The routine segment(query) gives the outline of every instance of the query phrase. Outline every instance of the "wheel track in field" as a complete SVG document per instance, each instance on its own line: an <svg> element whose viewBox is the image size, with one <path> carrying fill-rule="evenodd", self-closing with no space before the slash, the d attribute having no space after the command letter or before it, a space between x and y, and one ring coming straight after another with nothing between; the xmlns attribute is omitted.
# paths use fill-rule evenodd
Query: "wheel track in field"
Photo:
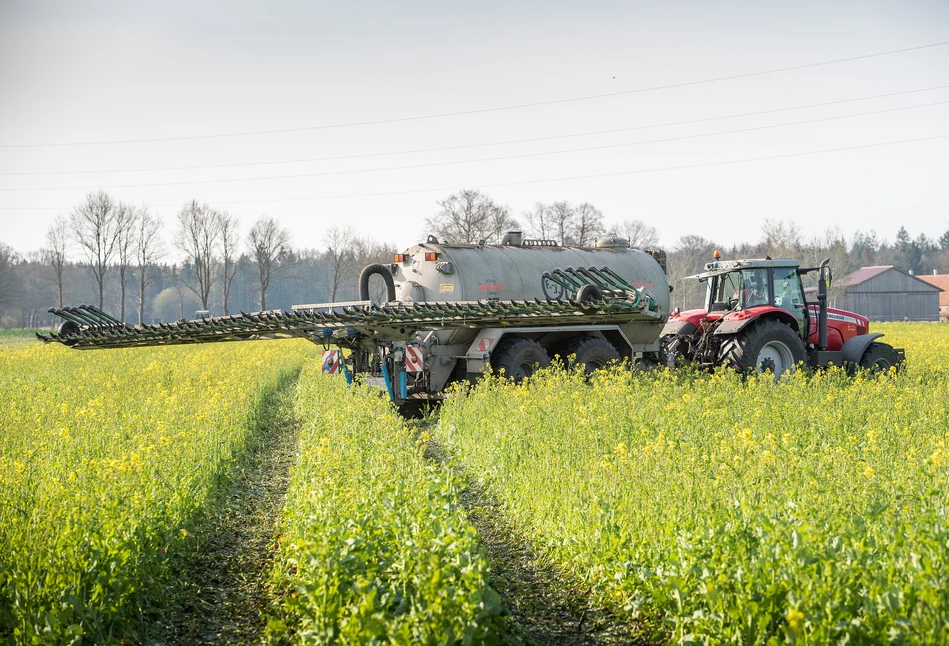
<svg viewBox="0 0 949 646"><path fill-rule="evenodd" d="M264 627L263 618L270 608L271 594L268 584L278 526L291 465L295 460L298 423L293 414L295 375L263 399L257 428L252 434L245 456L234 468L201 523L196 549L182 559L172 594L174 601L161 618L153 622L146 644L153 646L169 646L173 644L260 644Z"/></svg>
<svg viewBox="0 0 949 646"><path fill-rule="evenodd" d="M565 577L535 551L505 515L500 505L456 463L452 462L446 449L433 440L426 445L425 457L432 461L447 466L467 484L461 498L469 521L477 530L480 550L490 565L490 584L500 595L505 609L508 633L502 640L508 644L584 646L655 643L643 636L644 627L618 618L608 610L593 606L589 599L589 591Z"/></svg>

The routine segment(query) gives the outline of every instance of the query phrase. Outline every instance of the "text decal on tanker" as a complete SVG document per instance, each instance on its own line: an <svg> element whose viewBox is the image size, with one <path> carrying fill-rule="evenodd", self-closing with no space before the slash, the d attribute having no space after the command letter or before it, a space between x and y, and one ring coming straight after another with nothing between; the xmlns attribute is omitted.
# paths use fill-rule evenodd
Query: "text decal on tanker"
<svg viewBox="0 0 949 646"><path fill-rule="evenodd" d="M499 292L504 291L503 283L495 282L487 282L483 283L480 283L479 287L481 292Z"/></svg>
<svg viewBox="0 0 949 646"><path fill-rule="evenodd" d="M455 285L452 283L439 283L439 293L454 293L454 289Z"/></svg>

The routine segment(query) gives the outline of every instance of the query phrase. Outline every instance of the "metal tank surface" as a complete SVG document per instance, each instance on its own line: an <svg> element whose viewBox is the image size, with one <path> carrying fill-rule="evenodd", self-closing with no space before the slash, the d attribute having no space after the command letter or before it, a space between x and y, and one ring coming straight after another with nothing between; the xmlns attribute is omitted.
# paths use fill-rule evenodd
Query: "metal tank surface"
<svg viewBox="0 0 949 646"><path fill-rule="evenodd" d="M560 286L545 279L542 275L557 268L607 266L635 286L647 289L662 309L668 313L670 300L667 278L658 262L646 252L626 247L563 247L551 245L449 245L424 242L405 251L403 263L396 263L394 275L397 301L404 302L471 301L486 299L512 300L555 299L568 297ZM425 260L429 254L434 254L434 259Z"/></svg>

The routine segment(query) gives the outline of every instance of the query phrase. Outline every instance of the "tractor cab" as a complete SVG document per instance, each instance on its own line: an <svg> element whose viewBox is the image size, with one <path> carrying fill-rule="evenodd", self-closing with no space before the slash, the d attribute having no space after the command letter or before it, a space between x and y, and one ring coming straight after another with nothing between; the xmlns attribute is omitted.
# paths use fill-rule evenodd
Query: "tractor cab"
<svg viewBox="0 0 949 646"><path fill-rule="evenodd" d="M746 310L763 307L783 309L797 321L798 330L804 337L809 329L809 315L799 270L799 261L792 259L765 260L721 261L706 264L706 271L695 277L706 282L706 294L705 311L712 315L719 311L722 316L730 312L745 312L745 316L751 313Z"/></svg>

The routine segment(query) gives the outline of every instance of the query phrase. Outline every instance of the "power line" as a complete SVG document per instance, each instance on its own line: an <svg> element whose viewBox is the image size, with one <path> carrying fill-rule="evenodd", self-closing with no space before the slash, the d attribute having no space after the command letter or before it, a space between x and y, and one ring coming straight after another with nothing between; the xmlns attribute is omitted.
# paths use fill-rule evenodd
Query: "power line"
<svg viewBox="0 0 949 646"><path fill-rule="evenodd" d="M704 138L831 121L948 104L949 100L843 115L713 132L658 139L619 143L577 148L443 162L437 162L409 165L349 170L340 170L272 176L234 178L230 179L196 180L176 182L165 182L87 186L30 187L0 188L0 192L52 191L57 190L84 190L128 188L142 188L172 186L184 186L208 184L293 179L407 170L509 160L610 149Z"/></svg>
<svg viewBox="0 0 949 646"><path fill-rule="evenodd" d="M923 45L786 67L685 82L640 88L629 90L536 102L415 116L284 129L276 129L201 135L98 141L16 144L0 144L0 148L32 148L150 143L264 135L379 125L504 111L584 101L701 85L725 81L742 79L849 62L949 45L949 40Z"/></svg>
<svg viewBox="0 0 949 646"><path fill-rule="evenodd" d="M27 176L76 175L141 172L159 172L185 170L201 170L290 164L348 160L423 153L440 152L556 140L589 136L593 136L692 124L762 115L858 102L925 92L949 88L949 84L925 88L795 106L688 120L636 126L614 129L501 141L418 149L325 157L255 162L132 169L106 169L67 171L16 172L0 172L0 176Z"/></svg>
<svg viewBox="0 0 949 646"><path fill-rule="evenodd" d="M287 198L215 202L214 205L227 206L268 203L306 201L393 196L434 192L454 191L463 188L473 188L480 189L604 178L704 168L792 158L891 146L949 138L949 133L933 136L811 151L694 164L575 176L483 184L461 187L457 186L396 191ZM72 207L4 207L0 206L0 210L33 211L67 210ZM181 205L175 204L153 205L160 208L173 208Z"/></svg>

